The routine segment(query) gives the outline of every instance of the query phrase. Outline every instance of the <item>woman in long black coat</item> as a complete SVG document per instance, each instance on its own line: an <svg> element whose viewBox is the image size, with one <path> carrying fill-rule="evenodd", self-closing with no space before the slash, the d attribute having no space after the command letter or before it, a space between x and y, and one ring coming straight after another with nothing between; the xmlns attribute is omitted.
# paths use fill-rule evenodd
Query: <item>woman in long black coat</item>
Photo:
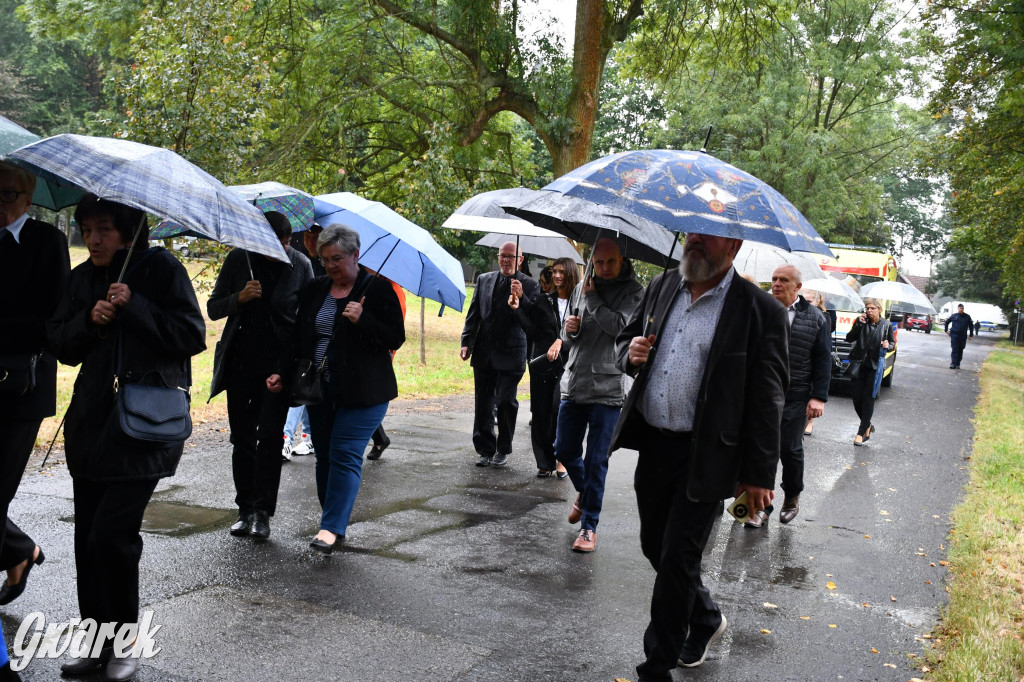
<svg viewBox="0 0 1024 682"><path fill-rule="evenodd" d="M75 212L90 259L72 270L68 288L54 318L48 324L48 338L57 357L64 364L81 366L65 421L65 457L73 479L78 600L81 618L120 625L138 623L138 570L143 544L140 532L144 511L160 478L174 474L183 450L183 441L148 446L128 441L120 432L115 403L114 376L119 372L118 383L141 383L188 389L191 382L190 358L205 349L205 323L185 267L163 248L148 248L148 231L142 211L87 195ZM61 665L65 675L87 675L104 668L106 680L128 680L135 674L139 658L113 656L108 647L99 658L80 658ZM122 282L117 283L132 239L137 242Z"/></svg>
<svg viewBox="0 0 1024 682"><path fill-rule="evenodd" d="M879 362L885 362L880 356L882 349L889 350L895 346L895 338L892 324L881 316L881 303L877 298L864 298L865 312L855 321L845 340L854 343L849 356L852 368L856 367L856 376L852 377L853 403L860 422L854 445L860 446L873 435L875 428L872 423L874 407L874 387L875 377Z"/></svg>

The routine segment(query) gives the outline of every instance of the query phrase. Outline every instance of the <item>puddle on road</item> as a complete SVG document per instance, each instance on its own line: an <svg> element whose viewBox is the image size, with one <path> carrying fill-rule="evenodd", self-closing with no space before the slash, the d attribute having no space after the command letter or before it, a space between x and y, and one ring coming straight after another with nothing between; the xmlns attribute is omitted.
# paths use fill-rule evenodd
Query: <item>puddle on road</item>
<svg viewBox="0 0 1024 682"><path fill-rule="evenodd" d="M141 528L142 532L177 537L185 537L226 527L235 520L237 512L233 510L202 507L153 499L147 507ZM74 523L74 516L61 517L62 521Z"/></svg>
<svg viewBox="0 0 1024 682"><path fill-rule="evenodd" d="M808 581L808 568L800 566L787 566L781 568L773 577L771 581L772 585L780 585L792 587L799 589L808 589L811 587Z"/></svg>

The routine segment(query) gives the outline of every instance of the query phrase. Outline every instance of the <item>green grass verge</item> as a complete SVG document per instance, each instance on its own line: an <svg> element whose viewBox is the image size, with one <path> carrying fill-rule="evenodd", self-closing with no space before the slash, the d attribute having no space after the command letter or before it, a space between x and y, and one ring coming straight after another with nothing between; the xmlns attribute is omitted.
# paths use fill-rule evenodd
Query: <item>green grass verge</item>
<svg viewBox="0 0 1024 682"><path fill-rule="evenodd" d="M992 680L1024 680L1024 530L1024 380L1024 353L993 351L984 363L981 374L981 396L975 410L976 430L971 462L971 476L964 501L954 510L949 555L951 573L950 600L944 619L935 636L938 641L928 678L935 681Z"/></svg>

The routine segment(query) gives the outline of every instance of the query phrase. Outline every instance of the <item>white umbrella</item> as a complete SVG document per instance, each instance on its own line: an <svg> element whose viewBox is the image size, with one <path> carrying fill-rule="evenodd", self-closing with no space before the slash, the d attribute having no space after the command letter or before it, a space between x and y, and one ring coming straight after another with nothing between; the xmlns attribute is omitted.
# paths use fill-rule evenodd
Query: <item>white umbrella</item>
<svg viewBox="0 0 1024 682"><path fill-rule="evenodd" d="M862 298L872 297L892 303L891 310L896 312L907 313L935 314L936 310L924 294L914 286L896 281L879 281L863 286L860 293Z"/></svg>
<svg viewBox="0 0 1024 682"><path fill-rule="evenodd" d="M856 292L843 281L830 277L822 277L803 281L801 292L808 300L812 299L806 292L817 292L822 294L827 309L858 312L862 310L864 306L862 299Z"/></svg>
<svg viewBox="0 0 1024 682"><path fill-rule="evenodd" d="M499 248L504 244L510 242L518 243L519 250L524 253L552 259L567 257L572 259L581 266L584 262L577 251L566 238L553 232L551 236L520 236L515 234L494 232L486 235L477 241L475 245L495 248Z"/></svg>
<svg viewBox="0 0 1024 682"><path fill-rule="evenodd" d="M782 265L794 265L800 272L803 280L825 278L825 274L816 263L816 255L808 252L788 251L772 245L753 241L744 241L733 262L736 271L742 274L750 274L759 282L770 282L774 271Z"/></svg>

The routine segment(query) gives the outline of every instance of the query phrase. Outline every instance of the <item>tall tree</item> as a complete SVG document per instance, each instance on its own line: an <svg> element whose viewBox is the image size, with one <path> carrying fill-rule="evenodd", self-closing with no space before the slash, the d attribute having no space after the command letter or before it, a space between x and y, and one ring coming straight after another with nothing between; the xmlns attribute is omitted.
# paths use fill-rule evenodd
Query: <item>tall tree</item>
<svg viewBox="0 0 1024 682"><path fill-rule="evenodd" d="M931 3L927 20L947 28L945 40L935 39L934 52L944 63L942 82L931 103L935 118L946 124L947 132L936 146L933 162L936 171L949 171L952 190L953 247L969 255L974 262L987 264L998 272L1008 299L1024 298L1024 225L1019 218L1024 212L1024 70L1024 2L1020 0L943 0Z"/></svg>
<svg viewBox="0 0 1024 682"><path fill-rule="evenodd" d="M661 56L648 50L626 61L632 71L664 83L670 121L656 141L665 146L694 148L700 145L709 126L715 126L709 151L766 181L792 201L828 240L883 246L890 236L884 220L882 177L907 155L919 136L925 118L897 101L897 97L919 93L922 47L920 34L900 9L868 0L814 0L803 3L790 16L778 15L774 24L760 27L749 41L738 40L726 27L710 29L705 41L685 43L683 57ZM678 64L681 68L665 71L666 64Z"/></svg>

